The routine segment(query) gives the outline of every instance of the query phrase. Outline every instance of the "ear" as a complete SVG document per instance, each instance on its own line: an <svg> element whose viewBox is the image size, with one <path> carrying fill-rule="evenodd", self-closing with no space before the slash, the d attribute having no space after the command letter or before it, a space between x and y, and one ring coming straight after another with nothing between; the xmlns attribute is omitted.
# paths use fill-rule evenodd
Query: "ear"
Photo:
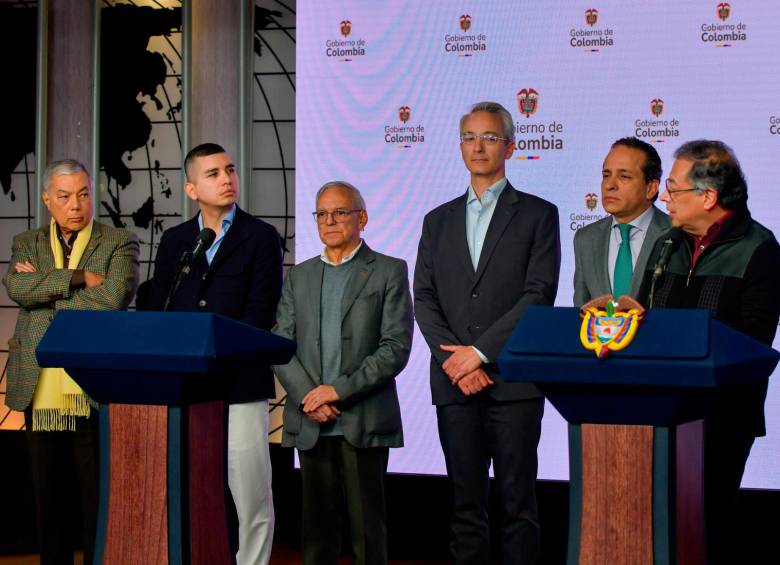
<svg viewBox="0 0 780 565"><path fill-rule="evenodd" d="M659 180L655 179L647 183L646 188L646 198L648 201L652 201L658 193L660 186Z"/></svg>
<svg viewBox="0 0 780 565"><path fill-rule="evenodd" d="M50 212L50 197L47 189L42 192L42 199L46 207Z"/></svg>
<svg viewBox="0 0 780 565"><path fill-rule="evenodd" d="M515 146L514 142L510 141L506 142L505 160L506 160L510 159L514 151L515 147Z"/></svg>
<svg viewBox="0 0 780 565"><path fill-rule="evenodd" d="M359 221L358 226L360 231L363 231L368 222L368 214L366 210L361 210L359 213Z"/></svg>
<svg viewBox="0 0 780 565"><path fill-rule="evenodd" d="M719 204L718 191L712 188L707 188L704 192L704 198L703 205L705 210L709 211Z"/></svg>
<svg viewBox="0 0 780 565"><path fill-rule="evenodd" d="M184 185L184 191L187 196L194 201L198 201L198 199L195 184L187 180Z"/></svg>

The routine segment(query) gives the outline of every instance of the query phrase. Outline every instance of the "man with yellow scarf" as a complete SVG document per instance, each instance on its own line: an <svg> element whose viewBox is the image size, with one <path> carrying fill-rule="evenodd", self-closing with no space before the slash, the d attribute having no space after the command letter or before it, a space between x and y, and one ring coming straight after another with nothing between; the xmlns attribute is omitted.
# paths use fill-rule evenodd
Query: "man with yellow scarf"
<svg viewBox="0 0 780 565"><path fill-rule="evenodd" d="M41 563L70 563L74 557L67 526L73 521L72 509L67 508L69 485L63 484L65 466L74 466L82 514L85 563L92 563L97 511L98 447L96 406L63 369L40 368L34 355L38 343L59 310L124 310L132 300L139 280L139 246L137 237L129 231L110 227L93 220L92 180L84 165L74 160L55 161L45 170L43 178L43 200L51 215L50 224L14 237L11 262L3 281L10 298L20 306L15 332L8 344L7 387L6 403L10 408L24 412L36 496Z"/></svg>

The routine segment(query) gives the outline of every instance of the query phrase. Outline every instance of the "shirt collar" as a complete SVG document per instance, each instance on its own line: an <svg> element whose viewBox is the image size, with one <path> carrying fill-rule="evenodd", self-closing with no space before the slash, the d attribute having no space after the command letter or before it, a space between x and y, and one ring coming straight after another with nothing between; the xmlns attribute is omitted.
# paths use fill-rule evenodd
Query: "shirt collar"
<svg viewBox="0 0 780 565"><path fill-rule="evenodd" d="M70 238L66 239L62 233L60 226L55 222L57 237L68 249L72 248L74 244L79 232L73 232Z"/></svg>
<svg viewBox="0 0 780 565"><path fill-rule="evenodd" d="M231 226L235 218L237 206L234 204L228 213L223 217L221 225L221 231L225 232L228 227ZM198 222L200 230L204 229L203 218L202 213L198 213Z"/></svg>
<svg viewBox="0 0 780 565"><path fill-rule="evenodd" d="M327 255L326 248L323 248L320 257L322 261L329 265L334 266L339 266L344 264L352 260L357 254L361 248L363 244L362 237L358 245L358 246L342 259L341 263L337 264L331 261Z"/></svg>
<svg viewBox="0 0 780 565"><path fill-rule="evenodd" d="M720 233L725 222L734 215L734 210L727 210L719 219L710 226L704 236L700 238L694 236L694 240L697 245L708 245L714 241Z"/></svg>
<svg viewBox="0 0 780 565"><path fill-rule="evenodd" d="M646 232L652 222L655 206L651 205L650 207L632 221L628 222L634 229L633 231L641 231ZM618 224L613 215L612 222L612 226L613 230Z"/></svg>
<svg viewBox="0 0 780 565"><path fill-rule="evenodd" d="M507 184L507 179L504 177L486 189L483 193L482 205L498 199L503 191ZM479 201L473 188L471 185L469 185L467 195L467 206L471 205L472 202ZM487 195L487 202L484 200Z"/></svg>

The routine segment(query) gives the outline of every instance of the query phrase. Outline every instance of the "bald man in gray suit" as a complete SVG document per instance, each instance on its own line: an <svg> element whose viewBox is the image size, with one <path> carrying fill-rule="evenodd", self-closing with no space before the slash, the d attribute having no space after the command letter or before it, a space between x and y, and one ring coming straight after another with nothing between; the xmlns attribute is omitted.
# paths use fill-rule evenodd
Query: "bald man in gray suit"
<svg viewBox="0 0 780 565"><path fill-rule="evenodd" d="M658 195L662 170L660 157L653 146L634 137L618 139L612 146L603 164L601 186L602 206L611 215L577 231L574 238L575 263L574 284L574 305L578 307L601 295L613 294L616 298L626 293L636 298L654 242L671 227L668 216L653 205Z"/></svg>

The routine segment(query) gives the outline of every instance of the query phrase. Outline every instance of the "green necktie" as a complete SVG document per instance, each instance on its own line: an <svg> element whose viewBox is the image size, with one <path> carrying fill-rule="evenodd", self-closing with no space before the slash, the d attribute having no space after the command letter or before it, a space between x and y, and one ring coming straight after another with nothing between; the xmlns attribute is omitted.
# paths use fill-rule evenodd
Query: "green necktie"
<svg viewBox="0 0 780 565"><path fill-rule="evenodd" d="M632 258L630 243L630 231L632 227L630 224L616 224L621 234L621 239L614 271L613 294L615 299L629 292L633 273Z"/></svg>

